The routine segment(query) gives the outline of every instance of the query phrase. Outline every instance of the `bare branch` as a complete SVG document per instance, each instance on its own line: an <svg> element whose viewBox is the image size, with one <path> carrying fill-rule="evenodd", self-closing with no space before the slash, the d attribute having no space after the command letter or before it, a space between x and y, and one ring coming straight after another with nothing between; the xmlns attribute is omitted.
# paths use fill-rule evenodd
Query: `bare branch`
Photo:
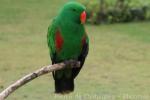
<svg viewBox="0 0 150 100"><path fill-rule="evenodd" d="M70 61L65 61L65 62L52 65L45 66L40 69L36 70L36 71L25 76L18 80L3 91L0 93L0 100L4 100L6 98L17 89L22 86L34 79L40 76L48 73L51 72L62 69L68 66L71 66L72 68L76 67L80 67L80 62L78 62L74 60L68 60Z"/></svg>

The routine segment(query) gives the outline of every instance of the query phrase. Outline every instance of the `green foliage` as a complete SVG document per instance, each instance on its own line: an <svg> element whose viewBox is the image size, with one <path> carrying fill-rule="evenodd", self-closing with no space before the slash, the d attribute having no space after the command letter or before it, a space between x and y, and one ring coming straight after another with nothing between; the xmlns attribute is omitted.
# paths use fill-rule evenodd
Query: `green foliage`
<svg viewBox="0 0 150 100"><path fill-rule="evenodd" d="M89 1L91 0L83 0L85 1L78 0L82 2L87 8L87 12L88 12L92 13L89 15L91 15L88 21L88 22L97 24L102 23L109 23L124 22L128 22L135 21L148 20L149 18L150 8L149 10L150 5L150 1L146 0L143 3L143 0L95 0ZM103 4L100 3L100 1L103 1Z"/></svg>

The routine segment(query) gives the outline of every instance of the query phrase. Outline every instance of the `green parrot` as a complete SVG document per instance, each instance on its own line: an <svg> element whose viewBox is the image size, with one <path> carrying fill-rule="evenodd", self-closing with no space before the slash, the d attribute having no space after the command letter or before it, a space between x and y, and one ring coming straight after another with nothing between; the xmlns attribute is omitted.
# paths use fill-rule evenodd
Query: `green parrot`
<svg viewBox="0 0 150 100"><path fill-rule="evenodd" d="M80 71L84 63L84 62L89 50L89 39L85 31L84 24L86 21L86 15L85 8L82 4L72 1L67 3L62 7L62 8L58 14L53 20L51 24L48 28L47 40L49 49L50 49L50 55L52 63L53 64L65 61L70 60L70 59L80 61L81 64L79 68L68 68L69 66L67 68L57 71L52 72L55 83L55 93L69 93L73 91L74 89L74 80Z"/></svg>

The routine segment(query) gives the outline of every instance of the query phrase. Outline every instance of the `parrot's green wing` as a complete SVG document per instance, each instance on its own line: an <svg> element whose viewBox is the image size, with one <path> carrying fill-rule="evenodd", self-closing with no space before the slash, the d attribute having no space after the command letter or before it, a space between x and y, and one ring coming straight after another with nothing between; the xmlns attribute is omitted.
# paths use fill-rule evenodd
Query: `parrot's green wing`
<svg viewBox="0 0 150 100"><path fill-rule="evenodd" d="M49 46L50 57L53 65L54 64L56 63L56 54L55 41L54 39L55 35L57 29L56 22L55 18L54 18L51 24L48 28L47 38L48 48ZM54 72L52 72L53 76L53 77L55 80L54 76Z"/></svg>
<svg viewBox="0 0 150 100"><path fill-rule="evenodd" d="M50 50L50 56L52 60L53 61L53 60L55 57L56 51L55 44L54 40L55 41L54 39L56 31L56 27L57 29L56 25L56 21L57 20L53 19L52 24L48 27L47 40L48 46ZM52 62L52 63L53 63L53 62Z"/></svg>
<svg viewBox="0 0 150 100"><path fill-rule="evenodd" d="M50 50L50 57L53 65L54 64L59 62L56 60L57 56L56 52L55 39L56 33L58 29L58 25L56 21L56 17L52 22L50 26L48 28L47 40L48 46ZM63 72L64 71L56 71L56 72L60 72L57 74L57 78L58 77L62 76ZM55 80L56 74L55 76L55 70L53 73L52 71L53 77Z"/></svg>

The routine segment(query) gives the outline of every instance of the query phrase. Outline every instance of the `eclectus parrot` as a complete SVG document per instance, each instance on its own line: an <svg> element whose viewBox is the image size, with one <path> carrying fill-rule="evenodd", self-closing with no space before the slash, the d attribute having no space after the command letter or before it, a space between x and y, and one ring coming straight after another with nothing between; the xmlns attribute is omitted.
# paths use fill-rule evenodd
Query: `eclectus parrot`
<svg viewBox="0 0 150 100"><path fill-rule="evenodd" d="M50 50L50 56L53 64L65 61L70 59L80 61L80 67L76 68L68 68L69 66L67 68L53 72L53 76L55 83L55 93L63 93L61 94L72 92L74 89L74 80L80 71L84 63L86 57L88 53L89 47L89 40L84 28L84 24L86 20L86 16L85 7L79 3L75 2L69 2L63 6L58 15L53 20L51 25L49 26L48 31L47 38L48 46Z"/></svg>

